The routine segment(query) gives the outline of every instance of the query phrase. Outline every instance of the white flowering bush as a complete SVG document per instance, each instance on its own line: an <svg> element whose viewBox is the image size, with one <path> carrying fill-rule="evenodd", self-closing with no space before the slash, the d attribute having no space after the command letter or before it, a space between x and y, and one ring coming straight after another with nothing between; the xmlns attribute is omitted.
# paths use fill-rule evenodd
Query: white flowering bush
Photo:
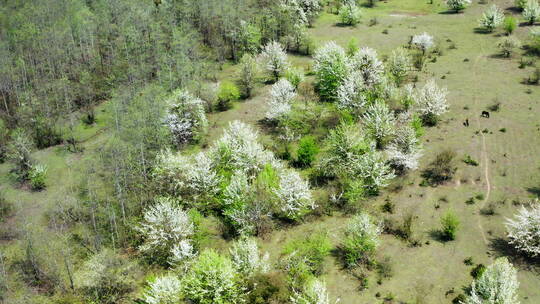
<svg viewBox="0 0 540 304"><path fill-rule="evenodd" d="M263 169L266 164L271 164L276 167L281 167L281 165L275 158L272 152L265 150L263 146L258 142L258 134L251 126L239 121L234 121L230 123L228 128L224 130L222 137L209 149L210 157L215 165L219 168L232 171L239 170L244 171L252 179L259 171Z"/></svg>
<svg viewBox="0 0 540 304"><path fill-rule="evenodd" d="M279 177L279 187L274 191L277 198L277 204L283 216L290 219L295 220L299 219L310 210L315 208L308 182L303 180L297 171L289 169L283 169Z"/></svg>
<svg viewBox="0 0 540 304"><path fill-rule="evenodd" d="M168 263L174 266L182 266L187 269L192 259L196 256L196 252L191 240L187 239L183 239L178 243L173 245Z"/></svg>
<svg viewBox="0 0 540 304"><path fill-rule="evenodd" d="M381 83L384 75L384 66L382 62L378 58L377 52L373 49L368 47L364 47L354 54L351 61L352 69L357 70L361 73L364 83L368 88L372 88L376 85Z"/></svg>
<svg viewBox="0 0 540 304"><path fill-rule="evenodd" d="M269 256L268 252L263 255L260 254L258 245L255 239L248 238L250 239L242 239L235 242L230 250L231 259L233 264L237 271L246 277L250 277L257 274L269 272L270 267L269 260Z"/></svg>
<svg viewBox="0 0 540 304"><path fill-rule="evenodd" d="M466 7L472 3L472 1L470 0L446 0L446 3L449 9L454 11L457 12L458 12L465 9Z"/></svg>
<svg viewBox="0 0 540 304"><path fill-rule="evenodd" d="M162 190L172 195L179 197L188 197L195 203L206 203L205 200L216 194L218 190L218 186L221 181L221 177L216 174L212 160L206 154L201 152L191 156L186 156L179 154L175 154L168 150L162 152L158 157L157 165L154 169L153 174L155 181Z"/></svg>
<svg viewBox="0 0 540 304"><path fill-rule="evenodd" d="M322 9L321 0L297 0L299 5L302 9L307 19L309 25L312 25L311 24L321 11Z"/></svg>
<svg viewBox="0 0 540 304"><path fill-rule="evenodd" d="M420 89L419 89L415 97L419 112L421 113L423 117L425 122L432 125L436 124L438 117L447 112L448 110L447 97L446 99L448 93L446 88L439 88L433 79L431 79Z"/></svg>
<svg viewBox="0 0 540 304"><path fill-rule="evenodd" d="M414 129L408 126L403 126L397 130L395 138L390 143L386 151L389 161L392 166L400 171L413 170L417 170L419 160L422 156L422 151Z"/></svg>
<svg viewBox="0 0 540 304"><path fill-rule="evenodd" d="M532 257L536 257L540 255L540 208L537 203L529 209L522 207L516 215L511 219L507 219L506 223L507 233L509 239L509 243L513 245L517 249Z"/></svg>
<svg viewBox="0 0 540 304"><path fill-rule="evenodd" d="M194 262L188 272L181 280L181 291L185 299L190 303L204 303L208 304L213 303L245 303L245 291L242 286L240 274L236 271L234 266L230 259L219 254L212 250L204 250Z"/></svg>
<svg viewBox="0 0 540 304"><path fill-rule="evenodd" d="M537 0L528 0L524 7L522 14L525 19L526 20L527 20L530 25L533 25L540 17L540 6Z"/></svg>
<svg viewBox="0 0 540 304"><path fill-rule="evenodd" d="M492 265L488 266L481 276L472 283L470 295L463 304L488 304L492 303L511 304L519 304L518 293L519 283L517 279L517 271L505 256L504 257L496 259Z"/></svg>
<svg viewBox="0 0 540 304"><path fill-rule="evenodd" d="M358 173L363 179L364 183L368 190L372 192L377 193L379 189L388 185L389 181L395 177L394 172L386 160L383 153L381 152L371 150L363 155L360 160L355 166Z"/></svg>
<svg viewBox="0 0 540 304"><path fill-rule="evenodd" d="M345 4L342 5L338 12L341 23L345 25L353 25L353 26L359 23L362 15L362 13L360 9L354 1L350 1Z"/></svg>
<svg viewBox="0 0 540 304"><path fill-rule="evenodd" d="M429 49L431 49L434 45L434 41L432 36L425 32L424 33L413 36L412 40L412 44L421 50L424 55Z"/></svg>
<svg viewBox="0 0 540 304"><path fill-rule="evenodd" d="M138 248L143 252L151 254L154 258L160 262L166 262L171 256L173 247L184 240L188 240L194 233L194 226L187 212L178 207L179 202L170 198L157 198L155 204L146 209L143 215L143 221L137 230L143 235L144 243Z"/></svg>
<svg viewBox="0 0 540 304"><path fill-rule="evenodd" d="M317 50L314 56L314 69L316 76L316 82L317 89L322 99L328 101L335 101L338 89L342 84L351 71L350 63L344 49L332 41L327 43L322 47Z"/></svg>
<svg viewBox="0 0 540 304"><path fill-rule="evenodd" d="M286 52L280 43L276 41L272 41L265 45L261 54L266 70L271 73L276 80L278 79L280 75L286 71L289 65Z"/></svg>
<svg viewBox="0 0 540 304"><path fill-rule="evenodd" d="M387 68L389 73L392 77L397 85L401 84L407 76L412 66L410 57L406 49L400 47L392 51L392 53L388 61Z"/></svg>
<svg viewBox="0 0 540 304"><path fill-rule="evenodd" d="M290 299L292 304L330 304L329 294L326 287L324 283L318 279L314 279L316 278L310 280L305 284L301 290L293 290L293 294Z"/></svg>
<svg viewBox="0 0 540 304"><path fill-rule="evenodd" d="M148 282L148 286L143 295L142 298L143 301L148 304L175 304L180 303L181 299L180 288L181 290L181 282L178 277L174 275L169 274L164 276L158 277L154 281Z"/></svg>
<svg viewBox="0 0 540 304"><path fill-rule="evenodd" d="M384 147L385 144L389 137L394 134L395 128L395 117L393 113L384 102L379 101L372 104L373 105L368 106L366 111L362 117L361 120L368 134L374 138L380 148Z"/></svg>
<svg viewBox="0 0 540 304"><path fill-rule="evenodd" d="M504 14L500 8L496 5L492 5L485 11L479 21L479 26L484 28L490 32L501 25L504 19Z"/></svg>
<svg viewBox="0 0 540 304"><path fill-rule="evenodd" d="M165 122L169 129L175 140L176 144L181 145L193 141L198 141L206 131L208 124L204 108L205 103L200 99L193 96L185 90L175 90L167 100L168 108L167 114L165 118Z"/></svg>
<svg viewBox="0 0 540 304"><path fill-rule="evenodd" d="M271 97L268 103L269 108L266 114L266 118L269 120L278 120L288 115L291 110L292 101L296 96L295 87L286 79L282 78L271 87L270 94Z"/></svg>
<svg viewBox="0 0 540 304"><path fill-rule="evenodd" d="M337 94L337 107L342 110L349 110L357 112L361 110L368 102L368 95L367 88L364 83L362 75L357 71L350 74L344 81L342 85L338 87Z"/></svg>

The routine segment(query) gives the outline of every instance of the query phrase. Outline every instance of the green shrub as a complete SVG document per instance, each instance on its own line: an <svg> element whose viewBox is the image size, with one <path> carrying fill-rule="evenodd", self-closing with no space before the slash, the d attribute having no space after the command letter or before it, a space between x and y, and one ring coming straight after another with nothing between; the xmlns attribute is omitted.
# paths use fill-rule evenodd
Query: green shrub
<svg viewBox="0 0 540 304"><path fill-rule="evenodd" d="M473 268L470 273L473 278L476 279L480 278L481 275L485 272L486 268L486 266L482 264L479 264Z"/></svg>
<svg viewBox="0 0 540 304"><path fill-rule="evenodd" d="M310 167L314 160L316 156L319 151L319 148L315 140L312 136L307 136L300 139L299 146L297 152L297 162L300 166L305 167Z"/></svg>
<svg viewBox="0 0 540 304"><path fill-rule="evenodd" d="M324 262L326 258L330 253L332 246L328 237L325 233L316 233L303 237L302 239L294 240L285 245L282 253L284 256L284 267L293 281L298 283L306 281L310 276L322 274L324 269Z"/></svg>
<svg viewBox="0 0 540 304"><path fill-rule="evenodd" d="M47 170L46 166L39 164L37 165L33 165L30 170L29 174L29 178L30 184L32 189L37 191L42 190L46 187L46 182L45 184Z"/></svg>
<svg viewBox="0 0 540 304"><path fill-rule="evenodd" d="M345 231L345 239L341 245L341 249L345 266L349 268L356 267L359 263L372 264L373 262L373 256L379 244L379 234L381 233L381 229L378 225L374 223L372 218L366 213L362 213L352 218Z"/></svg>
<svg viewBox="0 0 540 304"><path fill-rule="evenodd" d="M304 80L304 72L300 69L294 68L290 68L286 71L285 76L285 78L296 88L298 88L299 84Z"/></svg>
<svg viewBox="0 0 540 304"><path fill-rule="evenodd" d="M515 18L511 16L507 16L504 20L503 25L503 27L505 31L508 35L512 34L517 26L517 22Z"/></svg>
<svg viewBox="0 0 540 304"><path fill-rule="evenodd" d="M478 166L479 164L476 160L472 159L473 158L469 155L466 155L465 159L463 159L463 162L469 165L474 166Z"/></svg>
<svg viewBox="0 0 540 304"><path fill-rule="evenodd" d="M425 132L425 129L424 129L421 117L415 115L411 121L411 126L415 131L416 137L419 138L423 136Z"/></svg>
<svg viewBox="0 0 540 304"><path fill-rule="evenodd" d="M442 237L443 239L448 241L455 240L458 229L460 224L459 220L455 214L451 211L447 211L441 218L441 229Z"/></svg>
<svg viewBox="0 0 540 304"><path fill-rule="evenodd" d="M228 109L231 107L231 103L234 101L238 100L240 97L240 92L236 85L230 82L225 82L221 83L218 94L218 109L223 111Z"/></svg>
<svg viewBox="0 0 540 304"><path fill-rule="evenodd" d="M352 37L348 42L346 52L348 56L353 56L359 49L358 45L358 41L356 38Z"/></svg>

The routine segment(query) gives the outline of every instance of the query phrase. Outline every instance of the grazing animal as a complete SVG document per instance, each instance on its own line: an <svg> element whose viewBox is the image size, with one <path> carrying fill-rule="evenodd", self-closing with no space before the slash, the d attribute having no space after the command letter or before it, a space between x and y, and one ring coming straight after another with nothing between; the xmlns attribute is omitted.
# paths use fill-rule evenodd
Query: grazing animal
<svg viewBox="0 0 540 304"><path fill-rule="evenodd" d="M487 111L482 111L482 112L481 116L486 118L490 118L490 113Z"/></svg>

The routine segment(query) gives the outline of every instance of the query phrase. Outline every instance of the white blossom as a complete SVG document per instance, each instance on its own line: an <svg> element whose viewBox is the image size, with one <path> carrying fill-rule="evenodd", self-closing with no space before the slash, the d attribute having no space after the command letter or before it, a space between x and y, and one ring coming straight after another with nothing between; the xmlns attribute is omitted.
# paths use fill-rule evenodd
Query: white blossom
<svg viewBox="0 0 540 304"><path fill-rule="evenodd" d="M344 81L342 85L338 88L337 95L337 106L339 109L358 110L362 109L367 103L366 88L364 83L363 78L359 72L355 71L348 76Z"/></svg>
<svg viewBox="0 0 540 304"><path fill-rule="evenodd" d="M278 168L282 166L275 158L272 152L265 150L263 146L258 142L258 134L251 126L239 121L232 121L222 136L210 149L210 156L216 166L230 169L243 171L247 174L249 178L253 178L266 164L270 164L274 167Z"/></svg>
<svg viewBox="0 0 540 304"><path fill-rule="evenodd" d="M483 13L483 14L479 21L480 26L485 28L490 31L501 25L504 19L504 14L500 8L496 5L495 4L491 6Z"/></svg>
<svg viewBox="0 0 540 304"><path fill-rule="evenodd" d="M412 40L412 44L421 49L424 54L427 50L428 50L433 47L434 43L433 38L432 36L425 32L424 33L413 36Z"/></svg>
<svg viewBox="0 0 540 304"><path fill-rule="evenodd" d="M462 10L467 6L471 4L473 2L470 0L446 0L446 3L448 7L452 10L457 11L455 12Z"/></svg>
<svg viewBox="0 0 540 304"><path fill-rule="evenodd" d="M148 286L149 285L142 298L145 303L150 304L175 304L180 303L181 299L180 289L181 287L181 281L174 275L167 275L156 278L154 282L149 282Z"/></svg>
<svg viewBox="0 0 540 304"><path fill-rule="evenodd" d="M395 118L392 112L384 102L376 102L367 108L366 113L363 115L361 120L367 131L376 140L379 145L383 145L383 143L386 138L394 133L395 122Z"/></svg>
<svg viewBox="0 0 540 304"><path fill-rule="evenodd" d="M507 258L503 257L495 260L493 264L489 266L480 277L472 283L470 297L463 303L468 304L519 304L517 292L519 287L519 283L517 279L517 270L508 262Z"/></svg>
<svg viewBox="0 0 540 304"><path fill-rule="evenodd" d="M366 186L372 190L377 191L379 188L387 186L389 181L395 177L394 172L384 158L383 153L371 150L360 157L359 162L356 163L356 169L361 177L363 177L365 182Z"/></svg>
<svg viewBox="0 0 540 304"><path fill-rule="evenodd" d="M372 88L376 85L382 82L382 79L384 75L384 66L382 62L378 59L377 52L373 49L368 47L364 47L355 54L352 59L352 68L359 71L363 79L364 83L367 87Z"/></svg>
<svg viewBox="0 0 540 304"><path fill-rule="evenodd" d="M297 0L298 3L302 9L307 18L309 24L312 24L311 23L320 12L322 10L321 1L319 0Z"/></svg>
<svg viewBox="0 0 540 304"><path fill-rule="evenodd" d="M325 285L323 282L317 279L312 279L306 283L302 290L294 290L291 299L291 304L330 304L329 294Z"/></svg>
<svg viewBox="0 0 540 304"><path fill-rule="evenodd" d="M281 172L280 177L279 188L275 190L278 201L278 206L285 217L292 219L297 219L299 218L311 209L315 208L308 182L303 180L295 170L285 169Z"/></svg>
<svg viewBox="0 0 540 304"><path fill-rule="evenodd" d="M165 122L176 140L177 144L184 144L194 140L198 140L201 135L205 132L208 124L204 108L204 101L195 97L183 90L175 90L167 100L168 108L167 114L165 118Z"/></svg>
<svg viewBox="0 0 540 304"><path fill-rule="evenodd" d="M420 146L414 130L410 126L405 126L398 129L396 133L396 136L389 145L386 151L389 161L393 166L407 170L417 170L419 160L422 156L422 150Z"/></svg>
<svg viewBox="0 0 540 304"><path fill-rule="evenodd" d="M234 243L230 250L231 258L233 264L237 271L248 277L252 276L259 273L264 273L268 272L270 268L269 260L269 256L268 252L263 255L260 254L257 242L253 239L243 239Z"/></svg>
<svg viewBox="0 0 540 304"><path fill-rule="evenodd" d="M314 58L314 69L317 79L317 86L319 93L323 99L330 101L334 101L336 98L337 91L345 79L349 74L351 70L350 60L346 54L344 49L332 41L330 41L316 51Z"/></svg>
<svg viewBox="0 0 540 304"><path fill-rule="evenodd" d="M151 206L144 212L143 221L138 229L142 234L144 238L144 243L138 248L145 252L155 253L166 257L170 256L172 247L183 240L185 240L192 236L194 232L194 226L186 211L177 206L178 202L169 198L158 198L153 206Z"/></svg>
<svg viewBox="0 0 540 304"><path fill-rule="evenodd" d="M368 213L362 212L351 219L346 228L345 233L348 237L355 239L361 239L368 240L376 247L378 247L380 243L379 237L382 232L382 227L379 223L375 223L373 219Z"/></svg>
<svg viewBox="0 0 540 304"><path fill-rule="evenodd" d="M281 79L271 87L270 93L271 97L269 103L269 109L266 114L266 118L270 120L274 120L279 119L287 115L291 110L291 105L292 101L296 96L295 87L286 79Z"/></svg>
<svg viewBox="0 0 540 304"><path fill-rule="evenodd" d="M158 163L153 173L156 180L166 191L177 196L188 196L194 200L198 201L214 194L218 189L217 185L220 183L221 179L216 173L212 161L205 153L201 152L193 156L186 156L179 154L174 154L169 151L163 151L158 157Z"/></svg>
<svg viewBox="0 0 540 304"><path fill-rule="evenodd" d="M540 256L540 207L537 202L529 209L522 207L513 219L507 219L506 226L510 243L519 250L533 257Z"/></svg>
<svg viewBox="0 0 540 304"><path fill-rule="evenodd" d="M289 64L288 62L287 55L284 49L279 42L273 41L265 45L261 55L266 67L266 70L270 72L277 79L281 74L285 72Z"/></svg>
<svg viewBox="0 0 540 304"><path fill-rule="evenodd" d="M420 112L424 115L429 115L440 116L448 111L448 107L446 97L448 93L446 88L439 88L433 79L431 79L417 92L416 97L416 101L418 105Z"/></svg>
<svg viewBox="0 0 540 304"><path fill-rule="evenodd" d="M341 7L338 14L342 24L349 25L355 25L359 23L362 15L362 11L360 9L357 5L355 1L350 1L341 5Z"/></svg>
<svg viewBox="0 0 540 304"><path fill-rule="evenodd" d="M540 6L537 0L529 0L525 5L523 11L523 16L531 25L535 23L534 22L538 20L540 16Z"/></svg>
<svg viewBox="0 0 540 304"><path fill-rule="evenodd" d="M173 245L171 252L171 256L169 262L172 265L178 265L187 264L190 260L196 256L196 253L191 241L187 239L183 239L178 243Z"/></svg>

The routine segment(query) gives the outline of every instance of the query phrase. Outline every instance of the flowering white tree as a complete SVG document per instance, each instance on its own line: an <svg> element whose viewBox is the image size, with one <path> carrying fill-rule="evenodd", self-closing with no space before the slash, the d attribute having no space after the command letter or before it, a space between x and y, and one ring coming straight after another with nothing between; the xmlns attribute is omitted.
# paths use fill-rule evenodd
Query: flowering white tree
<svg viewBox="0 0 540 304"><path fill-rule="evenodd" d="M450 9L456 12L458 12L465 9L468 5L470 5L472 1L470 0L446 0L446 3L449 8Z"/></svg>
<svg viewBox="0 0 540 304"><path fill-rule="evenodd" d="M423 116L424 120L429 124L436 124L439 116L447 112L448 110L447 98L446 97L448 93L446 88L439 88L433 79L430 79L417 93L415 98L420 112Z"/></svg>
<svg viewBox="0 0 540 304"><path fill-rule="evenodd" d="M183 240L189 239L194 233L194 226L187 212L178 207L178 202L170 198L161 197L157 199L155 204L147 209L143 215L143 221L138 228L144 239L144 243L138 248L144 252L150 253L162 261L166 261L171 255L172 248Z"/></svg>
<svg viewBox="0 0 540 304"><path fill-rule="evenodd" d="M180 303L181 299L180 289L181 287L181 282L178 277L174 275L170 274L156 278L154 281L148 283L148 287L144 293L142 298L145 303L150 304L175 304Z"/></svg>
<svg viewBox="0 0 540 304"><path fill-rule="evenodd" d="M344 81L342 85L338 88L337 93L337 107L343 110L345 109L350 110L357 111L363 108L367 103L367 89L364 83L362 75L357 71L350 74Z"/></svg>
<svg viewBox="0 0 540 304"><path fill-rule="evenodd" d="M410 70L411 66L411 61L408 52L404 48L400 47L395 50L393 50L391 55L388 61L387 68L389 73L393 78L396 84L399 86L407 76Z"/></svg>
<svg viewBox="0 0 540 304"><path fill-rule="evenodd" d="M389 145L386 151L390 163L397 169L402 171L407 170L416 170L418 167L418 162L422 155L422 151L414 129L408 126L403 126L397 130L395 137Z"/></svg>
<svg viewBox="0 0 540 304"><path fill-rule="evenodd" d="M271 97L268 103L269 104L269 108L266 114L266 118L269 120L278 120L282 118L288 114L291 110L291 105L292 101L296 96L295 87L286 79L282 78L271 87L270 93Z"/></svg>
<svg viewBox="0 0 540 304"><path fill-rule="evenodd" d="M389 181L395 177L395 175L389 164L386 161L383 153L375 151L369 151L360 157L360 161L356 164L358 173L364 180L365 185L370 191L377 192L381 188L387 186Z"/></svg>
<svg viewBox="0 0 540 304"><path fill-rule="evenodd" d="M305 15L307 19L309 25L311 25L314 20L321 11L322 9L321 1L319 0L297 0Z"/></svg>
<svg viewBox="0 0 540 304"><path fill-rule="evenodd" d="M504 14L500 8L496 5L492 5L484 12L482 16L479 20L479 25L489 31L493 31L496 28L501 25L504 19Z"/></svg>
<svg viewBox="0 0 540 304"><path fill-rule="evenodd" d="M292 304L330 304L329 294L325 285L323 282L317 279L311 279L303 286L302 290L294 290L290 300Z"/></svg>
<svg viewBox="0 0 540 304"><path fill-rule="evenodd" d="M382 62L378 59L377 52L373 49L368 47L364 47L354 54L351 65L354 70L358 70L360 72L366 86L372 88L381 82L384 75L384 66Z"/></svg>
<svg viewBox="0 0 540 304"><path fill-rule="evenodd" d="M258 142L258 134L251 126L239 121L232 121L222 136L210 149L210 157L215 165L225 169L245 171L249 178L253 178L266 164L271 164L275 167L281 167L281 165L275 158L272 152L265 150L263 146Z"/></svg>
<svg viewBox="0 0 540 304"><path fill-rule="evenodd" d="M194 202L199 202L215 194L218 190L217 186L222 179L215 172L213 162L205 153L201 152L193 156L186 156L179 154L174 154L168 150L162 152L158 157L158 161L153 173L155 180L163 190L172 195L179 196L189 196Z"/></svg>
<svg viewBox="0 0 540 304"><path fill-rule="evenodd" d="M347 76L348 76L351 69L349 59L346 54L344 49L332 41L324 45L324 46L317 50L314 56L314 69L317 80L317 87L322 99L329 101L333 101L336 99L337 91Z"/></svg>
<svg viewBox="0 0 540 304"><path fill-rule="evenodd" d="M206 130L208 124L205 113L204 106L204 101L191 95L191 94L183 90L175 90L167 100L168 107L168 111L165 118L165 122L174 137L177 144L180 145L193 141L199 140Z"/></svg>
<svg viewBox="0 0 540 304"><path fill-rule="evenodd" d="M539 19L540 15L540 6L537 0L528 0L524 7L523 12L523 17L528 21L530 25L532 25Z"/></svg>
<svg viewBox="0 0 540 304"><path fill-rule="evenodd" d="M395 128L395 118L392 112L384 102L380 101L368 106L365 114L362 116L361 120L364 126L367 131L376 141L378 146L382 148L389 136L393 135Z"/></svg>
<svg viewBox="0 0 540 304"><path fill-rule="evenodd" d="M284 49L279 42L273 41L267 44L266 44L261 54L264 63L267 71L269 71L274 77L276 81L281 74L285 72L289 64L288 62L287 55Z"/></svg>
<svg viewBox="0 0 540 304"><path fill-rule="evenodd" d="M277 197L278 203L278 207L284 216L293 220L297 220L310 210L315 208L315 204L312 197L308 182L303 180L297 171L289 169L285 169L280 172L279 180L279 187L275 190L275 194Z"/></svg>
<svg viewBox="0 0 540 304"><path fill-rule="evenodd" d="M259 273L267 273L270 267L269 260L269 256L268 252L263 255L260 254L258 245L255 239L243 239L235 242L230 250L231 259L233 264L237 271L243 274L244 276L249 277Z"/></svg>
<svg viewBox="0 0 540 304"><path fill-rule="evenodd" d="M425 32L424 33L413 36L412 40L412 44L421 50L424 55L429 49L431 49L434 45L434 41L432 36Z"/></svg>
<svg viewBox="0 0 540 304"><path fill-rule="evenodd" d="M517 279L517 272L511 263L508 262L507 258L503 257L495 260L493 264L489 266L479 278L472 283L470 295L463 304L490 304L494 303L501 304L519 304L517 292L519 287L519 283Z"/></svg>
<svg viewBox="0 0 540 304"><path fill-rule="evenodd" d="M185 270L189 266L189 262L197 255L191 241L187 239L185 239L176 244L175 244L171 250L171 256L169 259L169 264L176 266L184 266Z"/></svg>
<svg viewBox="0 0 540 304"><path fill-rule="evenodd" d="M540 207L537 203L529 209L522 207L520 211L515 215L513 219L507 219L506 226L510 243L514 245L519 250L533 257L540 256Z"/></svg>
<svg viewBox="0 0 540 304"><path fill-rule="evenodd" d="M346 228L345 233L348 236L357 239L363 239L367 240L376 248L380 245L380 241L379 237L382 232L382 228L380 224L376 223L372 217L368 213L362 212L352 218Z"/></svg>

